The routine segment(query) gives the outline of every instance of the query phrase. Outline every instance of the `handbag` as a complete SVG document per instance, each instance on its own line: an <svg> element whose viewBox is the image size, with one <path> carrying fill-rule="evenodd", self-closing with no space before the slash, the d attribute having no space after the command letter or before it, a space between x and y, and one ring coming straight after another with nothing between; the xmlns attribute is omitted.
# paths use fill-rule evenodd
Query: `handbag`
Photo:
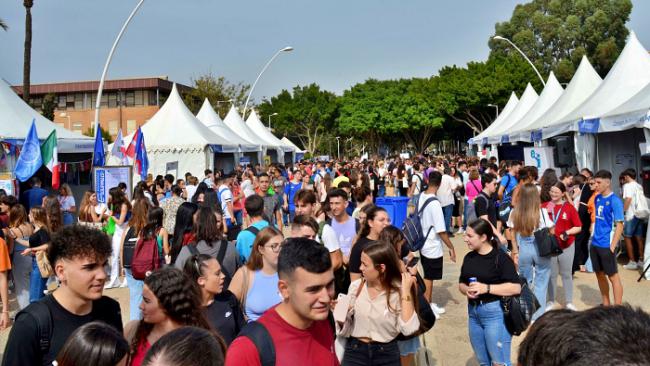
<svg viewBox="0 0 650 366"><path fill-rule="evenodd" d="M544 227L539 229L534 232L535 241L538 251L539 256L542 257L556 256L561 254L562 250L560 247L556 237L552 234L546 225L545 216L542 211L541 213L544 223Z"/></svg>
<svg viewBox="0 0 650 366"><path fill-rule="evenodd" d="M395 340L402 341L411 339L426 333L428 331L434 326L436 318L430 305L424 296L425 285L423 280L418 273L416 277L418 287L417 294L418 307L416 309L416 313L418 317L420 325L418 330L413 334L406 336L401 333Z"/></svg>
<svg viewBox="0 0 650 366"><path fill-rule="evenodd" d="M47 258L45 250L40 250L36 252L35 256L38 268L40 272L42 278L48 278L53 275L53 271L52 267Z"/></svg>
<svg viewBox="0 0 650 366"><path fill-rule="evenodd" d="M506 327L510 334L515 335L519 335L526 330L530 323L533 315L540 306L538 301L533 293L528 286L527 280L522 276L520 276L521 291L519 295L513 296L502 297L500 301L503 312Z"/></svg>

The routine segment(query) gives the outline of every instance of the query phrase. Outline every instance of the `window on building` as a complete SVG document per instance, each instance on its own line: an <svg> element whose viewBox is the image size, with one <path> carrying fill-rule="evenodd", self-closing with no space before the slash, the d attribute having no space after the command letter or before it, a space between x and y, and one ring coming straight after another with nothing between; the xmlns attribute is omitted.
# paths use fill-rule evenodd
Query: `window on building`
<svg viewBox="0 0 650 366"><path fill-rule="evenodd" d="M117 135L119 129L118 125L118 121L114 120L113 121L109 121L109 134L113 135Z"/></svg>
<svg viewBox="0 0 650 366"><path fill-rule="evenodd" d="M129 91L125 92L125 105L128 107L133 107L135 104L135 92L133 91Z"/></svg>
<svg viewBox="0 0 650 366"><path fill-rule="evenodd" d="M136 130L137 129L137 125L136 120L127 120L127 128L126 135L130 134Z"/></svg>
<svg viewBox="0 0 650 366"><path fill-rule="evenodd" d="M83 133L83 123L81 122L73 122L72 125L72 130L75 132L79 133Z"/></svg>
<svg viewBox="0 0 650 366"><path fill-rule="evenodd" d="M144 91L142 90L138 90L134 91L134 105L136 106L140 106L144 105Z"/></svg>
<svg viewBox="0 0 650 366"><path fill-rule="evenodd" d="M109 93L108 96L108 108L116 108L117 106L117 93Z"/></svg>
<svg viewBox="0 0 650 366"><path fill-rule="evenodd" d="M76 110L80 110L83 109L83 93L77 93L75 94L74 95L74 107Z"/></svg>
<svg viewBox="0 0 650 366"><path fill-rule="evenodd" d="M108 95L106 94L102 94L101 101L101 108L107 108L108 106Z"/></svg>
<svg viewBox="0 0 650 366"><path fill-rule="evenodd" d="M66 108L66 95L59 95L58 97L58 101L57 108L61 110L65 110Z"/></svg>
<svg viewBox="0 0 650 366"><path fill-rule="evenodd" d="M75 105L74 102L75 98L74 94L67 94L66 97L66 108L68 108L73 109Z"/></svg>
<svg viewBox="0 0 650 366"><path fill-rule="evenodd" d="M157 105L156 104L156 91L154 90L149 90L148 93L148 105L153 106Z"/></svg>

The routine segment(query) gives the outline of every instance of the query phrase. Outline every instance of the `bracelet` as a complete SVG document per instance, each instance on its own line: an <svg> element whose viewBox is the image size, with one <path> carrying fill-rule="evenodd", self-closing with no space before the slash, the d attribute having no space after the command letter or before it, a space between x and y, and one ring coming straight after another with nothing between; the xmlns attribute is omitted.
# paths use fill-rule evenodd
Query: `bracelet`
<svg viewBox="0 0 650 366"><path fill-rule="evenodd" d="M402 297L402 301L412 302L411 301L411 296L409 295L405 296L407 297Z"/></svg>

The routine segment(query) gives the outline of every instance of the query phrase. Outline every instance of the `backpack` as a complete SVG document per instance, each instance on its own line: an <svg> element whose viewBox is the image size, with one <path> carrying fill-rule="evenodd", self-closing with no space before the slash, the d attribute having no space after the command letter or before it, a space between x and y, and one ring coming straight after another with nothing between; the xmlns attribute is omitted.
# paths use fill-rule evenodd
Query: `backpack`
<svg viewBox="0 0 650 366"><path fill-rule="evenodd" d="M420 183L420 188L418 192L418 194L419 194L427 190L428 188L428 183L424 181L422 177L419 173L415 173L417 174L413 174L419 179Z"/></svg>
<svg viewBox="0 0 650 366"><path fill-rule="evenodd" d="M401 229L406 239L410 251L417 251L422 248L433 226L429 227L425 235L424 233L421 221L424 210L431 202L438 201L438 197L429 197L424 203L422 207L411 214L405 220ZM414 204L416 208L419 206L419 200L420 196L416 197Z"/></svg>
<svg viewBox="0 0 650 366"><path fill-rule="evenodd" d="M522 276L520 276L521 291L519 295L501 297L501 305L504 316L505 324L507 329L511 335L519 335L527 329L530 324L533 315L540 306L539 302L529 287L526 278ZM498 269L498 260L499 256L497 254L496 263Z"/></svg>
<svg viewBox="0 0 650 366"><path fill-rule="evenodd" d="M131 265L131 270L133 278L137 280L143 280L152 272L160 267L160 262L158 246L156 236L153 235L147 238L139 238L136 244Z"/></svg>
<svg viewBox="0 0 650 366"><path fill-rule="evenodd" d="M416 275L417 285L417 295L418 307L417 314L420 324L419 329L414 333L408 336L400 334L396 339L400 341L408 340L419 336L426 333L434 326L436 319L428 300L424 297L425 285L423 280L419 273Z"/></svg>
<svg viewBox="0 0 650 366"><path fill-rule="evenodd" d="M126 268L130 268L138 238L133 227L129 227L124 239L123 248L123 266Z"/></svg>
<svg viewBox="0 0 650 366"><path fill-rule="evenodd" d="M53 321L51 312L47 304L41 301L31 303L29 307L22 310L16 315L16 320L23 314L29 314L35 319L37 327L37 334L40 354L44 357L49 351L51 344L51 339L53 332Z"/></svg>
<svg viewBox="0 0 650 366"><path fill-rule="evenodd" d="M217 254L216 259L219 263L221 267L221 270L225 276L224 283L224 288L228 288L228 284L229 285L232 278L232 274L223 266L223 260L224 260L228 245L228 240L221 240L219 250ZM192 256L202 254L198 250L197 245L193 244L190 244L187 246Z"/></svg>
<svg viewBox="0 0 650 366"><path fill-rule="evenodd" d="M467 222L468 224L478 219L478 215L476 211L476 201L479 197L483 197L487 202L487 206L489 203L488 198L479 193L474 199L472 202L468 202L468 206L464 209L467 210Z"/></svg>
<svg viewBox="0 0 650 366"><path fill-rule="evenodd" d="M644 194L642 186L637 183L636 187L635 196L634 216L639 219L644 220L648 219L650 216L650 209L648 205L648 201Z"/></svg>
<svg viewBox="0 0 650 366"><path fill-rule="evenodd" d="M514 189L509 192L507 190L511 177L508 173L506 183L504 186L504 190L503 197L499 205L498 210L498 218L506 225L509 219L509 216L512 210L512 198L511 196ZM510 201L504 202L506 197L510 197Z"/></svg>

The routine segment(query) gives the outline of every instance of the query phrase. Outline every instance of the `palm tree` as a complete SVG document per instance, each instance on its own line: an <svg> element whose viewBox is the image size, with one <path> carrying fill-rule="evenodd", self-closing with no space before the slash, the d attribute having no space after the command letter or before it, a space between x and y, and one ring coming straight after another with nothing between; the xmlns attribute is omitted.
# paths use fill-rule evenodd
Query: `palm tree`
<svg viewBox="0 0 650 366"><path fill-rule="evenodd" d="M32 32L32 22L31 9L33 5L33 0L24 0L23 2L26 12L24 52L23 86L23 100L29 103L30 93L30 82L31 60Z"/></svg>
<svg viewBox="0 0 650 366"><path fill-rule="evenodd" d="M5 20L0 19L0 29L7 31L9 27L8 26L4 21Z"/></svg>

